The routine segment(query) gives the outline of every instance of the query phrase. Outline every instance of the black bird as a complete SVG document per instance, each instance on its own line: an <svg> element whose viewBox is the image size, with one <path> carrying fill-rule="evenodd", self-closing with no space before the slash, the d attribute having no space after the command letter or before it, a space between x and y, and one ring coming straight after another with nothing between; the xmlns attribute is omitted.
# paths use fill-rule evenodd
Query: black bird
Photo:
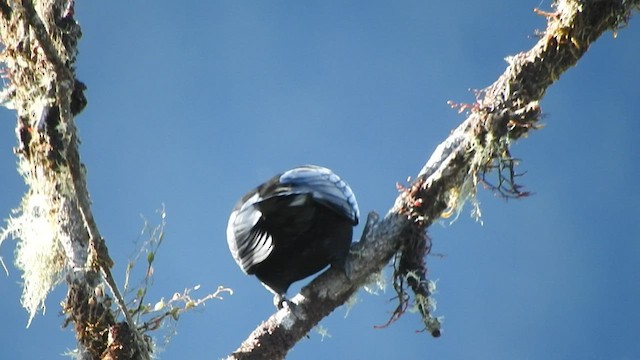
<svg viewBox="0 0 640 360"><path fill-rule="evenodd" d="M352 240L353 226L358 225L359 211L355 196L348 184L327 168L313 165L306 165L289 170L276 176L244 195L236 205L230 216L227 229L227 240L230 251L236 262L246 274L255 275L267 289L274 293L274 303L277 308L282 308L286 293L291 284L318 272L329 265L343 271Z"/></svg>

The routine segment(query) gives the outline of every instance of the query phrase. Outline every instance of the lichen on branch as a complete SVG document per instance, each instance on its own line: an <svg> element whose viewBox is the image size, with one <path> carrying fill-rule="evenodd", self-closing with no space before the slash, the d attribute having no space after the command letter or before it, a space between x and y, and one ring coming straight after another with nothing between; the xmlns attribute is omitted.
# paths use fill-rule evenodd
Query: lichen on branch
<svg viewBox="0 0 640 360"><path fill-rule="evenodd" d="M509 150L511 143L526 136L533 130L540 128L538 122L541 112L539 103L549 86L584 55L591 43L608 30L616 31L627 23L633 10L638 10L639 0L597 1L557 0L553 5L553 11L540 13L547 18L547 26L539 40L531 49L509 58L507 68L494 84L479 92L475 103L464 106L463 111L469 115L436 149L410 185L402 186L393 207L383 219L365 230L361 242L353 246L352 253L361 255L349 256L348 267L362 270L348 280L331 271L325 272L302 290L296 308L289 310L285 309L275 314L255 330L229 358L242 359L282 358L294 343L319 322L319 317L307 315L321 312L326 315L343 303L337 299L347 299L365 283L368 276L379 271L396 253L400 254L396 275L401 310L407 303L405 284L413 288L417 305L423 307L422 316L427 328L436 335L429 327L429 303L424 301L422 288L429 292L426 266L418 261L411 262L417 249L419 253L428 253L428 244L409 234L426 230L434 221L458 213L468 200L474 204L474 215L479 216L478 204L475 198L478 184L482 183L497 192L509 197L522 197L528 194L517 181L521 174L514 170L519 161L512 156ZM324 288L331 288L331 297L309 298L306 294L322 292ZM492 173L498 180L489 180ZM272 338L280 339L275 345ZM402 252L406 252L404 264Z"/></svg>
<svg viewBox="0 0 640 360"><path fill-rule="evenodd" d="M77 132L73 118L87 105L84 95L85 85L75 78L74 63L81 31L74 17L73 0L21 0L3 3L0 7L0 41L3 46L0 56L3 74L7 81L1 94L3 105L17 112L16 136L18 142L14 150L18 160L18 170L28 187L20 206L8 221L0 236L0 242L10 237L17 241L17 263L24 281L22 303L29 312L29 323L43 304L49 291L60 281L65 280L69 288L63 309L69 321L73 322L78 340L80 358L95 359L107 356L109 347L109 329L115 325L111 308L111 297L103 294L103 274L109 274L112 262L92 216L83 165L80 161ZM149 359L148 348L143 343L142 336L135 336L133 351L142 359ZM109 284L117 303L122 303L115 288ZM134 335L138 332L135 326L130 326Z"/></svg>

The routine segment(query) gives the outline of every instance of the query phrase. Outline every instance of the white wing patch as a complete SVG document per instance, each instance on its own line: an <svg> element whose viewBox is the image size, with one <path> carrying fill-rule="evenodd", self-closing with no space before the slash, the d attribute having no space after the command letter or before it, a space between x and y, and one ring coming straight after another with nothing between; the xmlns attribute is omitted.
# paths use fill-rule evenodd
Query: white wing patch
<svg viewBox="0 0 640 360"><path fill-rule="evenodd" d="M227 228L227 242L234 259L245 273L249 273L250 269L255 265L265 260L273 250L273 241L271 236L267 233L254 228L263 214L253 205L262 200L258 194L256 194L245 201L239 209L232 212L230 216Z"/></svg>

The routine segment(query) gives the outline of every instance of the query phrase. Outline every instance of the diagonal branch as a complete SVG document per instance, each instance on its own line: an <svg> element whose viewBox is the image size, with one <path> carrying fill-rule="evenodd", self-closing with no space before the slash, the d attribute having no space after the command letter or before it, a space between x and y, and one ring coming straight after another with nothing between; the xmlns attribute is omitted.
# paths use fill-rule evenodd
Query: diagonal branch
<svg viewBox="0 0 640 360"><path fill-rule="evenodd" d="M632 12L640 7L640 0L592 1L559 0L554 3L555 12L549 13L536 11L547 18L547 28L538 42L529 50L508 58L508 68L493 84L479 93L476 103L469 105L469 115L434 152L411 185L401 191L389 213L379 222L371 215L361 241L353 246L348 261L349 279L339 272L328 270L304 288L293 300L295 306L283 309L273 315L252 332L229 359L280 359L325 316L344 303L397 253L402 257L414 247L413 243L436 220L460 210L465 201L474 198L478 181L494 169L498 169L500 181L494 190L513 196L526 196L515 183L514 160L508 151L511 141L521 138L537 127L540 110L539 103L548 87L583 56L593 42L607 30L615 30L627 24ZM423 312L426 327L433 318ZM420 295L420 286L412 286L416 296Z"/></svg>

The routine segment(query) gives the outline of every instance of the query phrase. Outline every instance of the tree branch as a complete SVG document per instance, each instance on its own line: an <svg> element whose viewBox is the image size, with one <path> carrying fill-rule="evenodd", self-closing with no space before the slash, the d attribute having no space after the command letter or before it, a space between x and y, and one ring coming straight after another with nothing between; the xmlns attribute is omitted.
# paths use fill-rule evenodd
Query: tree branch
<svg viewBox="0 0 640 360"><path fill-rule="evenodd" d="M23 272L24 285L22 303L30 313L30 321L38 310L43 307L47 293L64 278L68 285L67 298L63 307L68 323L73 322L78 340L79 357L83 359L148 359L150 350L146 340L134 324L110 273L113 263L92 214L83 165L80 161L74 117L87 105L83 93L86 86L76 79L73 66L77 52L77 43L82 34L74 16L73 0L17 0L13 2L1 2L0 39L3 45L2 60L10 84L2 92L3 104L18 111L17 131L18 145L15 151L18 158L18 168L28 187L17 216L9 220L7 229L0 234L0 242L10 236L18 240L17 263ZM111 309L111 297L104 292L105 280L127 321L118 323Z"/></svg>
<svg viewBox="0 0 640 360"><path fill-rule="evenodd" d="M292 299L294 306L280 310L254 330L228 359L282 359L292 347L322 319L348 300L374 274L381 270L397 252L401 258L412 255L410 249L423 248L414 244L425 239L420 235L436 220L460 210L465 201L474 199L478 181L485 179L485 174L497 169L499 181L492 189L509 196L526 196L515 182L514 162L509 153L510 142L527 135L536 125L541 112L539 102L547 89L565 71L577 63L595 40L607 30L616 30L627 23L633 10L640 8L640 0L592 1L559 0L554 3L555 12L549 13L536 11L548 19L546 31L531 49L509 58L507 68L494 84L479 92L476 103L462 107L469 110L469 115L434 152L411 185L401 191L389 213L380 222L370 216L361 241L353 245L348 261L349 277L331 269L320 275ZM425 325L434 335L438 335L439 325L425 309L422 314ZM425 270L417 281L408 282L418 297L424 295ZM408 278L412 269L405 269L394 276Z"/></svg>
<svg viewBox="0 0 640 360"><path fill-rule="evenodd" d="M0 0L0 38L5 75L10 81L1 94L3 105L17 110L18 168L28 187L18 213L0 234L0 243L10 235L19 241L16 262L23 272L24 287L22 302L32 317L43 307L46 294L64 278L69 286L63 311L76 330L81 359L148 359L150 350L146 339L135 326L110 275L112 263L91 211L84 170L80 159L74 117L85 107L84 85L76 79L73 66L81 33L75 18L72 0ZM429 314L429 289L423 260L430 247L424 232L434 221L458 211L464 202L474 198L478 181L487 181L485 175L497 169L498 180L493 189L508 196L525 196L515 182L514 161L509 152L510 143L536 129L540 111L538 103L547 89L562 73L575 64L603 32L617 29L628 21L632 11L640 6L640 0L610 0L581 2L576 0L558 0L553 13L537 12L548 19L546 32L532 49L508 59L509 66L496 82L479 93L476 103L461 107L469 110L469 116L436 150L409 187L403 188L388 214L380 222L375 214L370 215L360 242L353 245L348 261L348 275L330 270L319 276L291 300L295 305L277 312L255 330L230 358L279 359L322 319L347 300L391 259L396 258L396 289L403 300L407 284L415 294L426 326L434 336L439 334L439 322ZM118 323L111 307L111 297L104 292L105 285L110 288L126 319Z"/></svg>

